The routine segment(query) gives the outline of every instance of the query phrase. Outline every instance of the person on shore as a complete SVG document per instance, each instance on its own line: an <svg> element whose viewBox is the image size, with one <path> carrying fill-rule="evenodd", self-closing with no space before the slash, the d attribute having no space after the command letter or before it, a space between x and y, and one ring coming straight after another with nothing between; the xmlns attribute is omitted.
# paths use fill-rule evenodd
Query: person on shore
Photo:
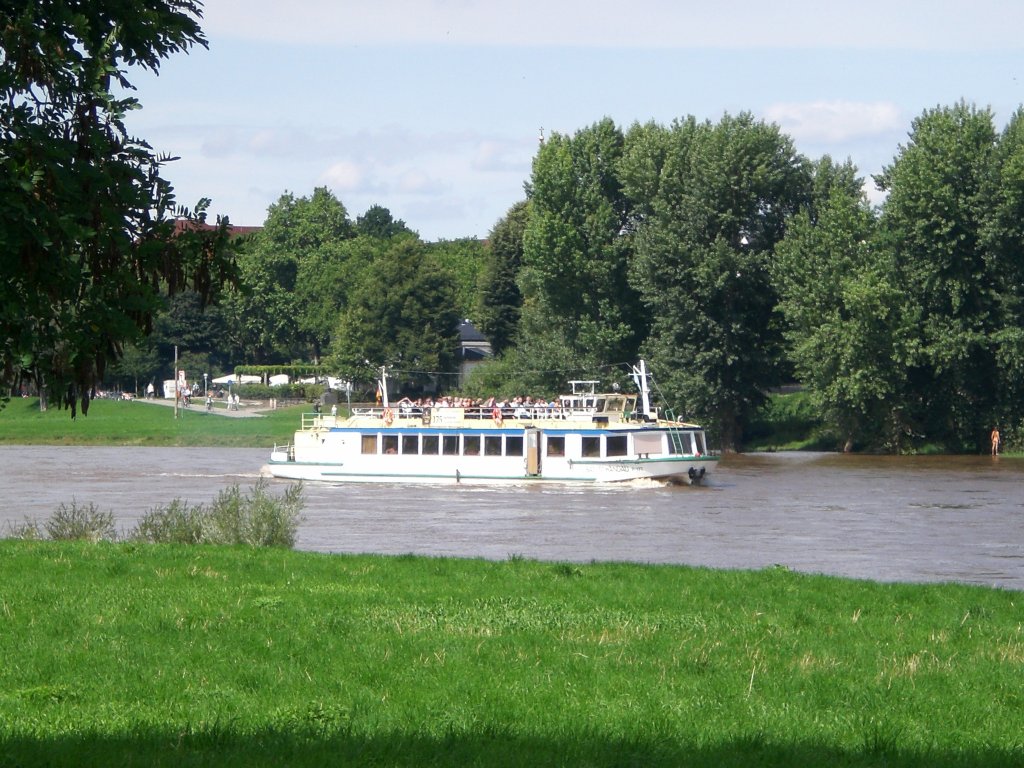
<svg viewBox="0 0 1024 768"><path fill-rule="evenodd" d="M998 456L1001 438L998 427L994 427L991 433L991 456Z"/></svg>

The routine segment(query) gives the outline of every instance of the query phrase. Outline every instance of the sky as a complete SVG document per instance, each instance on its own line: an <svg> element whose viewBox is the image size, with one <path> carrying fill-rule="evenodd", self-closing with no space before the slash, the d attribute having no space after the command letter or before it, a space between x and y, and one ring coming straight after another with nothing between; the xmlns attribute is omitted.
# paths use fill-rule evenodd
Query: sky
<svg viewBox="0 0 1024 768"><path fill-rule="evenodd" d="M666 124L691 115L712 122L743 111L778 125L811 160L826 155L856 163L872 200L879 201L870 177L892 162L922 112L962 101L992 111L1000 131L1024 101L1024 4L1015 0L784 0L774 3L751 0L361 0L206 0L202 25L210 45L166 60L157 76L137 71L131 78L143 108L128 119L129 129L160 151L180 158L164 168L181 204L191 207L201 198L211 198L210 215L227 215L235 225L260 225L281 195L310 196L316 187L329 187L354 220L373 205L382 205L428 241L486 236L512 205L522 200L541 132L570 135L609 116L624 130L636 122Z"/></svg>

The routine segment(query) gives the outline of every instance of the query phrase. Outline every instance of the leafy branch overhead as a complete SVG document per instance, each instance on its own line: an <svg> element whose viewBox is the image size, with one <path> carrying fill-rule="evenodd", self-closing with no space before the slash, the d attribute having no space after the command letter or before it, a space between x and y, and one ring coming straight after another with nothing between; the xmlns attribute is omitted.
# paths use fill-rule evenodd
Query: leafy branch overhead
<svg viewBox="0 0 1024 768"><path fill-rule="evenodd" d="M162 295L192 289L208 302L222 284L236 279L227 219L205 227L206 199L190 211L177 205L171 185L161 176L162 167L173 158L157 153L142 139L129 134L124 124L125 114L139 107L129 75L133 68L156 71L167 57L207 43L199 25L201 4L185 0L135 1L113 4L101 0L60 1L0 7L0 370L0 387L5 393L27 379L75 411L87 409L94 384L128 344L147 332L163 303Z"/></svg>

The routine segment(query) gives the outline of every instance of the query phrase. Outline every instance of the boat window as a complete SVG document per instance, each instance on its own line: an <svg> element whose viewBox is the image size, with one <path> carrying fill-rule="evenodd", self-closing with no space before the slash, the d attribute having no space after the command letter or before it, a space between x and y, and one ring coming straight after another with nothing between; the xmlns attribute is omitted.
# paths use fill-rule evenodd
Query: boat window
<svg viewBox="0 0 1024 768"><path fill-rule="evenodd" d="M606 437L606 456L625 456L627 453L627 439L626 435L615 435Z"/></svg>
<svg viewBox="0 0 1024 768"><path fill-rule="evenodd" d="M519 436L506 436L505 451L506 455L511 456L523 456L523 437Z"/></svg>
<svg viewBox="0 0 1024 768"><path fill-rule="evenodd" d="M439 451L439 437L436 435L425 435L422 439L422 454L437 455Z"/></svg>
<svg viewBox="0 0 1024 768"><path fill-rule="evenodd" d="M674 454L692 454L690 433L685 433L674 431L668 432L669 444L669 453Z"/></svg>
<svg viewBox="0 0 1024 768"><path fill-rule="evenodd" d="M402 435L402 454L419 454L419 435Z"/></svg>
<svg viewBox="0 0 1024 768"><path fill-rule="evenodd" d="M458 436L451 435L443 437L443 455L459 455L459 440Z"/></svg>
<svg viewBox="0 0 1024 768"><path fill-rule="evenodd" d="M361 452L364 454L377 454L377 434L363 434L361 437Z"/></svg>
<svg viewBox="0 0 1024 768"><path fill-rule="evenodd" d="M636 454L641 455L659 455L664 453L663 442L662 438L663 432L659 430L655 431L638 431L633 433L633 449Z"/></svg>
<svg viewBox="0 0 1024 768"><path fill-rule="evenodd" d="M703 432L697 432L693 435L696 448L696 452L701 455L707 454L707 450L705 442L705 436Z"/></svg>
<svg viewBox="0 0 1024 768"><path fill-rule="evenodd" d="M484 454L488 456L498 456L502 455L502 439L500 435L489 435L484 437Z"/></svg>
<svg viewBox="0 0 1024 768"><path fill-rule="evenodd" d="M398 450L398 435L383 435L381 439L382 445L382 452L385 454L397 454Z"/></svg>
<svg viewBox="0 0 1024 768"><path fill-rule="evenodd" d="M546 448L546 455L550 457L560 457L565 455L565 438L562 436L548 436L546 439L547 450Z"/></svg>
<svg viewBox="0 0 1024 768"><path fill-rule="evenodd" d="M586 458L593 458L600 457L600 437L585 437L582 438L582 456Z"/></svg>
<svg viewBox="0 0 1024 768"><path fill-rule="evenodd" d="M468 435L463 437L464 443L463 455L480 455L480 436L470 436Z"/></svg>

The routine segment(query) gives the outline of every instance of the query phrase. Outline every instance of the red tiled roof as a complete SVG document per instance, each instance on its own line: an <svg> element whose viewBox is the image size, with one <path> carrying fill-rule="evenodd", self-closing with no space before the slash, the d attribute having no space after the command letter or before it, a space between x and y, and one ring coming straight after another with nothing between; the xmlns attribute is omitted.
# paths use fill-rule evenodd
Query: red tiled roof
<svg viewBox="0 0 1024 768"><path fill-rule="evenodd" d="M190 229L211 230L215 229L214 225L204 223L192 222L186 219L177 219L175 222L175 235L179 234ZM231 236L237 237L252 234L262 230L262 226L245 226L229 224Z"/></svg>

